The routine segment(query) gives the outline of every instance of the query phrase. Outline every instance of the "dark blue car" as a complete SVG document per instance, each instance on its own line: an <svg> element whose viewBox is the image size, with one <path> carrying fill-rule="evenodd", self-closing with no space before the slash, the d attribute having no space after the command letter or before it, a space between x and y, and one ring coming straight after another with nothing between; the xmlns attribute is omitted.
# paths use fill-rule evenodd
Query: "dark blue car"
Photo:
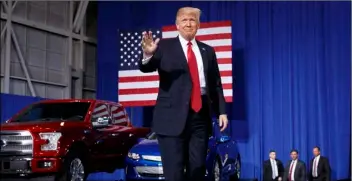
<svg viewBox="0 0 352 181"><path fill-rule="evenodd" d="M230 181L239 180L241 168L241 159L237 147L236 142L231 138L228 130L220 134L218 124L213 123L213 134L209 139L207 156L206 161L206 180L213 181ZM158 144L155 133L151 133L147 138L143 139L129 151L126 161L126 178L128 181L137 180L164 180L162 164Z"/></svg>

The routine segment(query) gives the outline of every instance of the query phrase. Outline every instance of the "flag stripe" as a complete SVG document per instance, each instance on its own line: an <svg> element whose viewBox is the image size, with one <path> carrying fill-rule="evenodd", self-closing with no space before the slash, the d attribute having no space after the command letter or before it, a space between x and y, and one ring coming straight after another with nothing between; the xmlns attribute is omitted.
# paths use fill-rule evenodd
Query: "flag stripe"
<svg viewBox="0 0 352 181"><path fill-rule="evenodd" d="M155 105L156 101L157 100L149 100L147 101L122 101L121 104L126 107L139 106L151 106ZM225 99L226 102L232 102L233 98L232 96L226 96Z"/></svg>
<svg viewBox="0 0 352 181"><path fill-rule="evenodd" d="M122 83L129 82L136 82L153 81L157 81L159 80L159 76L157 75L151 75L149 76L137 76L121 77L119 78L118 82ZM220 74L221 77L228 76L232 76L232 71L221 71Z"/></svg>
<svg viewBox="0 0 352 181"><path fill-rule="evenodd" d="M218 47L214 47L214 49L216 52L225 51L232 51L232 47L230 46L216 46Z"/></svg>
<svg viewBox="0 0 352 181"><path fill-rule="evenodd" d="M158 92L159 88L157 87L153 88L148 88L132 89L121 89L118 91L119 95L130 94L146 94ZM222 84L223 89L231 89L232 91L232 83L228 83L226 84Z"/></svg>
<svg viewBox="0 0 352 181"><path fill-rule="evenodd" d="M139 82L119 82L118 85L119 89L135 89L146 88L150 88L159 87L159 81L141 81ZM224 83L232 83L232 76L223 76L225 77L221 77L221 82Z"/></svg>
<svg viewBox="0 0 352 181"><path fill-rule="evenodd" d="M126 70L122 71L119 71L119 77L123 77L138 76L143 76L158 75L158 72L144 73L139 70ZM219 66L219 71L232 71L232 64L228 63L230 64L221 64L217 65Z"/></svg>
<svg viewBox="0 0 352 181"><path fill-rule="evenodd" d="M200 41L212 40L221 39L231 39L232 35L231 33L224 33L222 34L216 34L200 35L196 36L196 39Z"/></svg>
<svg viewBox="0 0 352 181"><path fill-rule="evenodd" d="M122 95L119 97L119 101L121 102L128 101L148 100L156 100L158 93L151 93L147 94L132 94ZM226 89L223 90L224 96L232 96L232 90Z"/></svg>

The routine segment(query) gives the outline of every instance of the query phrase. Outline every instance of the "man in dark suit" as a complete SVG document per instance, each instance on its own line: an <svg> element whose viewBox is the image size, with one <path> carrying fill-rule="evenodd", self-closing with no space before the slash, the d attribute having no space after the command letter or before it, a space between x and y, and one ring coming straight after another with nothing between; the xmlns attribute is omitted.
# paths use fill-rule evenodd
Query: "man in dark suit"
<svg viewBox="0 0 352 181"><path fill-rule="evenodd" d="M149 72L158 71L159 77L159 91L154 111L152 130L156 132L162 160L164 175L167 181L185 181L184 174L184 168L186 168L188 180L193 181L203 181L205 173L205 164L208 142L208 137L212 130L211 119L211 107L215 112L219 119L219 124L222 131L227 127L228 121L225 111L225 100L218 66L215 52L213 48L194 39L200 24L200 10L196 8L186 7L181 9L177 12L176 19L176 26L179 34L176 38L164 39L163 40L157 39L154 41L151 32L143 32L143 36L141 44L143 51L143 57L139 64L140 70L145 73Z"/></svg>
<svg viewBox="0 0 352 181"><path fill-rule="evenodd" d="M286 165L284 174L283 181L306 181L306 167L304 162L298 159L298 151L294 149L294 150L290 151L291 155L290 155L292 160L288 161L287 165Z"/></svg>
<svg viewBox="0 0 352 181"><path fill-rule="evenodd" d="M314 157L310 162L310 166L308 174L309 181L330 181L330 173L331 169L330 167L328 158L325 157L320 155L320 148L316 146L316 147L313 148L313 153Z"/></svg>
<svg viewBox="0 0 352 181"><path fill-rule="evenodd" d="M272 149L269 153L269 159L264 162L263 169L263 181L281 181L284 173L284 168L282 162L278 159L276 157L276 152L273 150Z"/></svg>

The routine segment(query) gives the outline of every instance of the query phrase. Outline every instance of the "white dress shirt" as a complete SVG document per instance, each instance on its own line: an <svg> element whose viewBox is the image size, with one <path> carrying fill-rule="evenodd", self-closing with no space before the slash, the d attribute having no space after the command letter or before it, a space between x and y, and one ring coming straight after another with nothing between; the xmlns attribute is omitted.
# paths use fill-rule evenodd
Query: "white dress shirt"
<svg viewBox="0 0 352 181"><path fill-rule="evenodd" d="M315 157L313 161L312 174L313 177L318 177L318 172L317 172L319 160L320 160L320 155L319 155ZM316 169L314 171L314 165Z"/></svg>
<svg viewBox="0 0 352 181"><path fill-rule="evenodd" d="M278 170L276 160L272 159L270 159L271 163L272 171L272 178L275 179L278 175Z"/></svg>
<svg viewBox="0 0 352 181"><path fill-rule="evenodd" d="M195 55L197 63L199 79L200 82L201 92L202 95L206 94L206 83L205 79L203 62L200 50L196 41L195 42L195 39L191 40L192 45L192 49ZM179 39L180 42L187 61L188 62L187 52L188 48L188 41L185 39L180 35L179 36L178 35ZM149 61L151 57L144 57L144 59L142 61L143 64L147 64Z"/></svg>
<svg viewBox="0 0 352 181"><path fill-rule="evenodd" d="M297 164L297 160L292 160L289 170L291 167L292 166L291 180L292 181L294 181L294 177L295 169Z"/></svg>

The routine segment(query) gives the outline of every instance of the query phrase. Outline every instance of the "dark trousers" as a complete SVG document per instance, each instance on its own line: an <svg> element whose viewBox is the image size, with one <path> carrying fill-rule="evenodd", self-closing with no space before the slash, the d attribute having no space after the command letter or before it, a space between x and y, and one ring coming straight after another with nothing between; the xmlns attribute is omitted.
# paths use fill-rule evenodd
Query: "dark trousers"
<svg viewBox="0 0 352 181"><path fill-rule="evenodd" d="M164 175L166 181L204 181L205 171L205 165L208 143L208 127L207 121L209 121L209 115L208 108L205 103L206 99L203 98L203 105L201 110L197 113L196 113L190 109L188 116L186 125L184 130L181 135L177 136L172 136L158 135L157 137L159 144L160 151L162 159L163 169Z"/></svg>

